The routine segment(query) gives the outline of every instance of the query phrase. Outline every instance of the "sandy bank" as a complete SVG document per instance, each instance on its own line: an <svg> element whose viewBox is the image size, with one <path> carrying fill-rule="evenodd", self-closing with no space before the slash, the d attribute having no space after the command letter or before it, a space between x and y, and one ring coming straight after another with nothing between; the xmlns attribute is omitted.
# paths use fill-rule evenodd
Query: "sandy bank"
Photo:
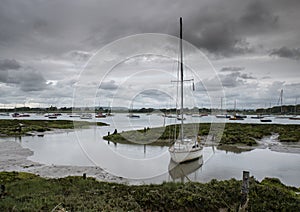
<svg viewBox="0 0 300 212"><path fill-rule="evenodd" d="M0 171L12 171L27 172L39 175L43 177L58 178L68 176L82 176L84 172L90 177L94 177L99 180L122 183L127 181L119 177L116 177L106 172L102 169L98 167L82 166L64 166L50 165L52 166L37 163L26 159L34 153L30 150L22 147L19 143L12 141L0 141Z"/></svg>

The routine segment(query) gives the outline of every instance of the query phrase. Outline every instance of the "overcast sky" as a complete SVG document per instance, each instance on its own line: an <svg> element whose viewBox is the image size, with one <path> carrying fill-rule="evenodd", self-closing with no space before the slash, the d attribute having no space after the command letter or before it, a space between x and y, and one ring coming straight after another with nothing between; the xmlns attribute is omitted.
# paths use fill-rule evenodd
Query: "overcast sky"
<svg viewBox="0 0 300 212"><path fill-rule="evenodd" d="M145 33L157 33L178 36L179 24L179 16L183 17L184 38L189 44L184 45L185 61L202 62L201 71L188 68L195 63L186 64L186 79L194 77L196 88L194 95L186 92L194 106L210 106L212 100L218 102L224 94L228 108L232 108L236 99L238 108L253 108L276 105L280 94L280 89L284 89L284 104L295 104L296 98L300 98L300 39L300 0L262 0L258 1L248 0L188 0L184 1L168 0L131 0L127 1L121 0L63 0L28 0L24 1L10 0L0 0L0 107L31 106L47 107L53 105L60 107L69 106L80 100L83 105L95 104L119 106L148 107L165 107L172 106L172 90L176 92L176 86L170 82L176 78L176 63L168 55L175 57L178 53L177 43L168 38L164 46L165 35L151 38L146 34L144 39L134 35ZM215 80L221 80L222 87L216 88ZM132 57L136 52L149 54ZM85 71L92 67L98 73ZM85 96L91 96L95 99L83 100ZM202 52L202 58L193 47ZM187 82L184 87L189 88L191 84ZM119 42L118 46L110 45ZM105 66L106 61L111 65Z"/></svg>

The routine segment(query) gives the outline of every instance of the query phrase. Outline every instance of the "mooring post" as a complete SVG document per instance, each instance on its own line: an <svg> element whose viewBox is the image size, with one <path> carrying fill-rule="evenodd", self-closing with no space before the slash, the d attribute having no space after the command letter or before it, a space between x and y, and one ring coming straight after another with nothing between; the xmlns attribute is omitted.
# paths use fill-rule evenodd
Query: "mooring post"
<svg viewBox="0 0 300 212"><path fill-rule="evenodd" d="M250 174L249 171L243 171L243 179L241 193L241 201L239 211L246 211L248 201L249 185L249 178Z"/></svg>

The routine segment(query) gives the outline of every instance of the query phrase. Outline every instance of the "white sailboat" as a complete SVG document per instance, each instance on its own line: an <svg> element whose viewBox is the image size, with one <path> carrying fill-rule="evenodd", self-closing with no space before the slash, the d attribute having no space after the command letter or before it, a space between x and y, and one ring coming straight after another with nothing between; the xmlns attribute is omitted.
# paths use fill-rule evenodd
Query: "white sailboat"
<svg viewBox="0 0 300 212"><path fill-rule="evenodd" d="M221 113L221 114L216 115L216 118L230 118L230 115L224 114L223 113L223 97L221 97L221 111L220 109Z"/></svg>
<svg viewBox="0 0 300 212"><path fill-rule="evenodd" d="M171 146L169 148L170 155L172 160L177 163L182 163L188 161L194 160L198 158L202 157L202 149L203 149L198 143L197 138L197 134L193 139L185 137L184 135L183 124L184 117L183 116L183 84L184 80L183 73L183 58L182 37L182 18L180 18L180 83L181 105L180 109L181 123L181 129L178 140L175 138L174 144Z"/></svg>
<svg viewBox="0 0 300 212"><path fill-rule="evenodd" d="M131 103L131 106L129 111L129 115L127 115L127 117L132 118L140 118L140 116L138 115L133 114L133 103Z"/></svg>

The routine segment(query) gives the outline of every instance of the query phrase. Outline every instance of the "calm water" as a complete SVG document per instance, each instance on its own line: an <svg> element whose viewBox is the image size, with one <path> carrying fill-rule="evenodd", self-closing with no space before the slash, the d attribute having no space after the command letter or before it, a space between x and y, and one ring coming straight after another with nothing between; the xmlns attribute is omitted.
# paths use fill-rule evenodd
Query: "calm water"
<svg viewBox="0 0 300 212"><path fill-rule="evenodd" d="M130 119L124 114L118 114L104 119L98 119L98 121L102 121L110 124L110 126L102 127L93 127L90 129L78 129L74 131L54 134L45 134L44 137L30 136L22 137L19 141L23 147L31 149L35 153L28 159L44 164L86 166L98 166L115 175L131 179L135 182L156 183L167 181L189 181L187 180L206 182L214 178L219 179L227 179L234 178L241 179L243 170L247 170L259 180L267 176L280 178L283 183L300 187L300 154L275 152L267 148L254 150L237 154L232 152L228 152L211 147L205 147L203 151L203 159L186 164L177 166L171 162L167 147L136 145L115 144L111 142L104 141L101 137L117 128L120 131L159 126L176 122L170 119L167 120L155 114L149 115L142 115L140 119ZM187 122L196 122L223 121L223 119L218 119L208 116L209 117L196 118L188 117ZM291 120L272 118L274 123L299 123ZM260 123L259 120L249 118L242 122ZM45 119L41 116L34 116L30 119ZM65 116L58 119L71 119Z"/></svg>

